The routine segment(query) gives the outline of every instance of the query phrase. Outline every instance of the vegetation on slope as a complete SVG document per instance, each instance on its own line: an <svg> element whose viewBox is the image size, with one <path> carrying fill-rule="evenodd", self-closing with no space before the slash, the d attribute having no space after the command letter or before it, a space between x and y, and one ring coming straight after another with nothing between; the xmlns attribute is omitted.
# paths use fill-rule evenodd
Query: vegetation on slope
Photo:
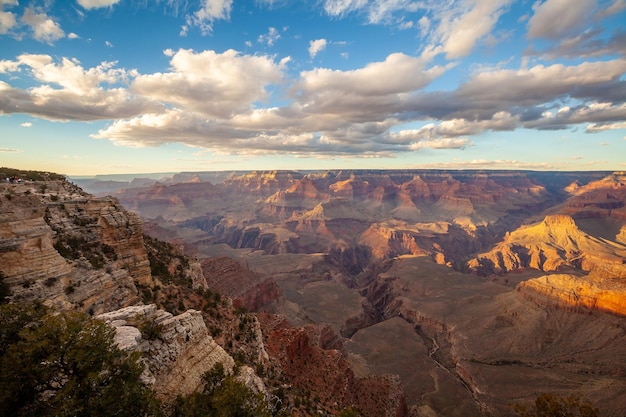
<svg viewBox="0 0 626 417"><path fill-rule="evenodd" d="M141 382L140 376L143 369L139 354L121 351L114 342L114 329L80 312L70 311L54 314L40 305L3 304L0 309L0 416L96 416L109 415L128 416L159 415L159 409L151 391Z"/></svg>
<svg viewBox="0 0 626 417"><path fill-rule="evenodd" d="M65 176L58 174L49 172L17 169L5 167L0 167L0 178L19 178L23 180L38 181L43 181L64 180Z"/></svg>

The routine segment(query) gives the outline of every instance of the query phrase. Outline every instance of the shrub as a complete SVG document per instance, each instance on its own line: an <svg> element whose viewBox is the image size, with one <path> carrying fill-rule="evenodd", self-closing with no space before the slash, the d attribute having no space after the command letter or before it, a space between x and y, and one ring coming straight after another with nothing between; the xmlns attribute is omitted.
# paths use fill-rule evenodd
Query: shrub
<svg viewBox="0 0 626 417"><path fill-rule="evenodd" d="M153 341L161 338L163 331L163 326L159 323L156 322L156 320L145 317L141 317L138 324L138 328L140 331L143 338L147 340Z"/></svg>
<svg viewBox="0 0 626 417"><path fill-rule="evenodd" d="M0 416L98 416L102 415L133 416L153 416L159 414L158 404L153 395L141 382L140 377L143 368L138 354L121 351L114 342L114 329L80 312L65 312L50 315L42 306L27 306L8 304L0 306L0 394Z"/></svg>

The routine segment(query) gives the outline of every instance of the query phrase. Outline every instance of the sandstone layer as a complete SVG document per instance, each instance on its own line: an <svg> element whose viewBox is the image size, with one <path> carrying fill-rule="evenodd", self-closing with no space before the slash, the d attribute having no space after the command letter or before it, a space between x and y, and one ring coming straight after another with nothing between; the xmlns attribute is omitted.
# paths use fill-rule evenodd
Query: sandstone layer
<svg viewBox="0 0 626 417"><path fill-rule="evenodd" d="M143 243L142 222L137 215L126 211L116 200L109 198L94 198L66 181L47 181L18 184L3 184L0 196L1 213L0 230L0 268L16 300L41 300L62 309L75 308L93 313L97 313L134 304L139 301L136 284L151 285L152 281L148 259Z"/></svg>
<svg viewBox="0 0 626 417"><path fill-rule="evenodd" d="M185 396L194 392L203 386L202 375L218 363L223 364L226 371L231 372L235 361L222 347L217 344L209 334L200 312L191 309L177 316L159 309L154 305L143 306L133 306L100 315L96 317L108 323L116 329L116 343L123 349L142 352L146 367L142 378L154 388L158 396L171 405L178 395ZM147 333L145 329L151 329L152 333L142 334L142 330Z"/></svg>

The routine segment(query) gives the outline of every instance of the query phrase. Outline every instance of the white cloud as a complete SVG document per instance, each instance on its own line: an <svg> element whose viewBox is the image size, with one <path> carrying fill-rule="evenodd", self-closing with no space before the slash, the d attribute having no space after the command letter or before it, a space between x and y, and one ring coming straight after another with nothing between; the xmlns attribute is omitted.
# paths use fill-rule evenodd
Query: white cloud
<svg viewBox="0 0 626 417"><path fill-rule="evenodd" d="M441 138L443 139L438 139L422 140L411 144L409 148L412 150L429 149L463 149L474 144L468 139L464 138Z"/></svg>
<svg viewBox="0 0 626 417"><path fill-rule="evenodd" d="M590 133L595 133L604 131L609 130L626 129L626 122L617 122L613 123L592 123L587 126L586 131Z"/></svg>
<svg viewBox="0 0 626 417"><path fill-rule="evenodd" d="M81 37L75 33L70 33L67 35L68 39L78 39Z"/></svg>
<svg viewBox="0 0 626 417"><path fill-rule="evenodd" d="M0 153L13 153L20 152L20 150L11 148L0 148Z"/></svg>
<svg viewBox="0 0 626 417"><path fill-rule="evenodd" d="M342 71L320 68L302 72L300 81L297 88L305 97L309 96L321 98L322 95L330 94L334 97L338 98L344 95L354 95L364 97L370 97L407 93L425 86L436 76L442 73L443 69L436 67L426 71L423 60L400 53L392 53L384 61L368 63L364 68L348 71Z"/></svg>
<svg viewBox="0 0 626 417"><path fill-rule="evenodd" d="M327 44L327 40L325 39L317 39L309 42L309 46L308 51L311 58L314 58L318 53L326 48Z"/></svg>
<svg viewBox="0 0 626 417"><path fill-rule="evenodd" d="M48 43L50 44L59 39L65 36L65 33L57 23L43 12L38 12L31 8L27 8L22 16L21 21L33 31L33 36L36 40Z"/></svg>
<svg viewBox="0 0 626 417"><path fill-rule="evenodd" d="M419 19L418 23L420 31L421 36L423 37L427 35L429 33L430 29L431 23L430 19L426 16L424 15Z"/></svg>
<svg viewBox="0 0 626 417"><path fill-rule="evenodd" d="M0 73L11 72L17 71L19 67L20 63L15 61L3 60L1 61L0 62Z"/></svg>
<svg viewBox="0 0 626 417"><path fill-rule="evenodd" d="M20 126L25 127L32 127L32 123L30 122L23 122L25 123L21 123Z"/></svg>
<svg viewBox="0 0 626 417"><path fill-rule="evenodd" d="M477 73L450 95L442 94L430 94L419 98L419 108L437 117L452 118L488 118L500 111L523 111L536 112L536 116L526 115L525 119L537 119L544 110L534 107L548 104L558 99L572 98L590 101L606 102L623 100L623 83L618 80L626 71L626 58L611 61L587 62L574 66L559 64L547 66L539 65L529 68L521 68L517 70L504 69Z"/></svg>
<svg viewBox="0 0 626 417"><path fill-rule="evenodd" d="M0 34L7 34L11 29L15 27L17 22L16 19L15 14L11 12L7 12L0 10Z"/></svg>
<svg viewBox="0 0 626 417"><path fill-rule="evenodd" d="M77 0L78 4L84 8L89 10L92 9L98 8L111 7L119 2L121 0Z"/></svg>
<svg viewBox="0 0 626 417"><path fill-rule="evenodd" d="M202 0L202 7L193 14L188 16L186 20L187 24L182 28L182 35L186 34L188 27L196 26L200 29L202 34L206 35L212 33L213 24L215 20L229 20L231 11L233 0Z"/></svg>
<svg viewBox="0 0 626 417"><path fill-rule="evenodd" d="M106 46L110 48L114 47L113 46L113 45L110 41L106 40L105 42L105 46Z"/></svg>
<svg viewBox="0 0 626 417"><path fill-rule="evenodd" d="M280 82L282 78L282 67L287 61L276 64L271 57L243 55L231 49L220 54L210 50L197 53L191 50L180 49L176 52L170 51L172 71L167 73L159 73L138 76L132 84L132 90L136 93L157 100L174 104L182 108L200 113L210 117L225 117L238 112L248 110L254 101L262 101L267 98L266 85Z"/></svg>
<svg viewBox="0 0 626 417"><path fill-rule="evenodd" d="M94 68L84 69L77 60L64 58L58 64L48 55L22 54L13 62L3 61L2 66L5 72L12 71L19 71L22 67L26 67L34 80L39 81L40 85L24 90L13 88L8 84L0 81L0 113L13 113L17 111L51 120L95 120L131 117L147 111L156 111L163 108L160 104L141 97L132 97L124 88L103 88L104 83L111 85L125 80L129 75L126 71L114 68L114 63L104 62Z"/></svg>
<svg viewBox="0 0 626 417"><path fill-rule="evenodd" d="M264 43L268 45L269 46L273 46L276 41L281 37L278 31L273 27L269 27L268 29L268 33L263 35L260 35L257 40L260 43Z"/></svg>
<svg viewBox="0 0 626 417"><path fill-rule="evenodd" d="M454 59L466 56L471 52L477 42L486 36L490 34L498 20L512 0L472 0L465 2L466 10L462 7L444 12L440 17L441 19L437 31L443 46L443 51L448 59Z"/></svg>
<svg viewBox="0 0 626 417"><path fill-rule="evenodd" d="M528 23L528 37L532 39L536 38L559 39L570 33L573 29L578 29L589 22L593 13L597 6L596 0L578 0L574 1L566 0L546 0L542 2L538 0L533 6L534 13Z"/></svg>
<svg viewBox="0 0 626 417"><path fill-rule="evenodd" d="M474 135L489 130L499 131L506 130L513 130L519 126L519 117L513 116L505 111L497 114L492 118L488 120L476 121L471 121L464 119L458 119L446 120L437 124L430 123L418 129L401 130L390 135L391 139L398 143L412 141L416 144L423 142L430 143L448 144L452 148L453 144L458 148L472 144L468 139L460 138L461 136Z"/></svg>
<svg viewBox="0 0 626 417"><path fill-rule="evenodd" d="M340 16L359 9L367 5L367 0L324 0L324 9L329 15L334 16Z"/></svg>

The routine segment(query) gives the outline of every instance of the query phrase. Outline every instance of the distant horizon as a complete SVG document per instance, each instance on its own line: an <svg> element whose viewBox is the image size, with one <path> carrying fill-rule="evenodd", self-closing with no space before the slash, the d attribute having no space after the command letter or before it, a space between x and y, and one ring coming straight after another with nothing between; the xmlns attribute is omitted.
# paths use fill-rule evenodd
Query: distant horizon
<svg viewBox="0 0 626 417"><path fill-rule="evenodd" d="M186 171L337 169L514 169L544 171L626 171L626 2L622 0L454 0L448 1L312 0L296 2L281 0L159 0L140 2L115 0L25 1L0 0L0 163L64 173L71 176Z"/></svg>
<svg viewBox="0 0 626 417"><path fill-rule="evenodd" d="M161 177L171 176L179 174L193 174L226 173L241 172L239 173L266 172L296 172L301 173L347 171L351 172L370 171L413 171L452 172L450 173L459 172L496 173L517 172L549 173L604 173L608 174L621 173L626 172L623 170L541 170L517 169L477 169L473 168L461 169L412 168L408 169L399 168L375 169L366 168L364 169L355 168L351 169L342 168L330 169L308 169L265 169L261 170L255 169L217 170L189 171L156 172L134 173L104 174L86 175L71 175L60 173L70 179L88 179L111 178L120 178L139 179L146 178L153 179L158 176Z"/></svg>

